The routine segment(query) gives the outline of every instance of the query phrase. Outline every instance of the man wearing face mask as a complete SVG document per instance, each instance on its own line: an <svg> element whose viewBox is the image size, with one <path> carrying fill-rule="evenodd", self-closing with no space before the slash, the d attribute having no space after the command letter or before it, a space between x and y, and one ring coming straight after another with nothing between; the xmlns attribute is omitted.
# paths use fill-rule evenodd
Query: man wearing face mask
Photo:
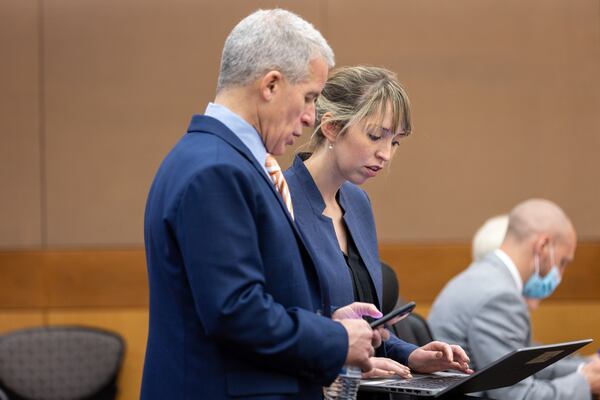
<svg viewBox="0 0 600 400"><path fill-rule="evenodd" d="M530 317L524 297L540 299L550 296L559 284L567 266L574 256L576 244L576 233L570 220L556 204L544 199L531 199L517 205L510 213L506 236L500 248L472 264L464 271L449 282L435 300L429 315L430 326L436 339L458 344L466 351L476 371L515 349L531 345L531 330ZM541 399L590 399L592 393L600 394L600 359L595 355L587 363L563 362L555 364L513 386L489 391L486 395L495 399Z"/></svg>

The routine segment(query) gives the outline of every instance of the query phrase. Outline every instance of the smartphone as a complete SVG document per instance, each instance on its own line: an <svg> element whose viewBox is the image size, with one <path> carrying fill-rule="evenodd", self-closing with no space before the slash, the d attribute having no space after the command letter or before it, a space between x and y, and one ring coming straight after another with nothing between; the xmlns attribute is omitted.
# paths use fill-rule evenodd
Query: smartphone
<svg viewBox="0 0 600 400"><path fill-rule="evenodd" d="M412 301L404 305L395 309L389 313L378 319L370 323L371 328L375 328L395 318L412 312L416 306L416 302Z"/></svg>

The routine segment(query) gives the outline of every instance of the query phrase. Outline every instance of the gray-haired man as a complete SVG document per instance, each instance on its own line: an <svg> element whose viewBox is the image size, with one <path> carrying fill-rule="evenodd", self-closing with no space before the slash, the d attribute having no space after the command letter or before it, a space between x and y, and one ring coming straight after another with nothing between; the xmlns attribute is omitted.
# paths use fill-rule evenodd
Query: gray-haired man
<svg viewBox="0 0 600 400"><path fill-rule="evenodd" d="M293 215L267 173L265 163L269 155L280 155L314 120L314 102L322 89L333 61L333 53L319 32L298 16L283 10L259 10L242 20L233 30L225 42L216 97L203 114L194 116L187 133L166 157L157 173L148 197L145 218L145 236L150 292L150 322L141 398L146 399L227 399L234 398L289 399L317 399L321 397L321 386L331 383L344 363L371 369L369 357L380 338L362 319L337 322L329 318L326 282L320 278L293 220ZM373 305L367 312L376 312Z"/></svg>

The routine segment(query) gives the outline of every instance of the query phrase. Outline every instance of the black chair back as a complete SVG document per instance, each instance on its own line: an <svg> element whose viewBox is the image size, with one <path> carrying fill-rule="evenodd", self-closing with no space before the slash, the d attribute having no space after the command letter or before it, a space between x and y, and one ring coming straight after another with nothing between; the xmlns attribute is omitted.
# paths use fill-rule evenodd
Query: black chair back
<svg viewBox="0 0 600 400"><path fill-rule="evenodd" d="M390 328L396 336L405 341L411 343L421 346L425 345L433 340L433 336L426 320L418 314L413 313ZM392 267L381 260L383 285L382 302L381 312L387 314L399 305L404 303L403 299L399 296L399 285L396 274Z"/></svg>
<svg viewBox="0 0 600 400"><path fill-rule="evenodd" d="M399 298L399 286L396 274L392 267L381 260L382 274L383 286L381 311L383 314L387 314L395 308Z"/></svg>
<svg viewBox="0 0 600 400"><path fill-rule="evenodd" d="M427 344L433 340L433 336L426 320L418 314L413 312L408 317L397 323L391 328L396 335L396 336L405 341L420 346Z"/></svg>

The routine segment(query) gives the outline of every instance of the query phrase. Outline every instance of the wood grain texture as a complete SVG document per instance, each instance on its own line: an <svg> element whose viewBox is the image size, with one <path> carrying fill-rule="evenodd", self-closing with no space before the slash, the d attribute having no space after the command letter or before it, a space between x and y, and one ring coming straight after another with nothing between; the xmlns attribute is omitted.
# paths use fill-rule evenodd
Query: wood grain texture
<svg viewBox="0 0 600 400"><path fill-rule="evenodd" d="M0 334L15 330L45 325L45 320L44 311L40 309L20 309L18 310L0 310Z"/></svg>
<svg viewBox="0 0 600 400"><path fill-rule="evenodd" d="M471 261L470 244L385 244L380 246L380 257L394 268L400 283L400 293L403 298L419 301L432 301L450 279L468 266ZM580 242L577 248L574 261L568 266L561 284L552 296L552 300L585 300L600 299L600 291L598 287L600 279L600 242Z"/></svg>
<svg viewBox="0 0 600 400"><path fill-rule="evenodd" d="M595 341L581 350L581 354L590 355L595 353L599 346L600 340L600 301L590 301L557 300L553 298L541 303L538 309L531 312L533 339L542 343L548 343L569 341L588 338L592 338Z"/></svg>
<svg viewBox="0 0 600 400"><path fill-rule="evenodd" d="M469 245L458 244L422 245L417 244L411 245L396 245L389 244L380 246L380 257L394 269L399 281L399 290L402 297L417 301L427 301L431 302L449 279L464 269L470 260Z"/></svg>
<svg viewBox="0 0 600 400"><path fill-rule="evenodd" d="M144 252L140 250L109 250L107 251L91 251L47 252L45 257L44 278L47 289L47 307L116 306L122 307L141 306L148 306L148 291Z"/></svg>
<svg viewBox="0 0 600 400"><path fill-rule="evenodd" d="M97 307L144 307L148 305L148 290L144 251L140 249L95 249L90 250L56 251L24 251L0 252L0 275L6 284L0 294L0 309L20 308ZM466 244L385 244L380 246L380 257L394 268L399 279L401 296L408 299L431 302L447 281L467 267L470 261L470 247ZM600 242L583 242L578 245L574 262L568 266L563 281L553 296L552 300L591 300L600 299L598 287L600 276Z"/></svg>
<svg viewBox="0 0 600 400"><path fill-rule="evenodd" d="M0 252L0 277L2 284L2 290L0 290L0 308L10 308L29 307L27 308L43 307L47 304L46 293L43 277L45 252L13 251L11 252Z"/></svg>
<svg viewBox="0 0 600 400"><path fill-rule="evenodd" d="M56 307L125 307L148 306L148 292L144 251L139 249L125 250L101 250L0 252L0 275L5 286L0 293L0 308L37 307L43 308Z"/></svg>

